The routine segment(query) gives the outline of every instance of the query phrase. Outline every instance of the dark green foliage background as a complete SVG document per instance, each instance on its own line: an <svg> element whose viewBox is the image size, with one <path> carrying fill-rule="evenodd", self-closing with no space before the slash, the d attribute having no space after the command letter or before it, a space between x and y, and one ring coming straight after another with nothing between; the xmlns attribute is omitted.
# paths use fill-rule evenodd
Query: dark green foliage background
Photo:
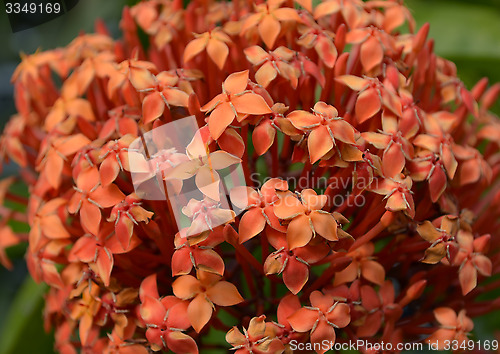
<svg viewBox="0 0 500 354"><path fill-rule="evenodd" d="M500 82L500 0L407 0L406 3L413 13L419 26L426 22L431 24L430 37L435 38L435 52L455 62L458 69L459 76L469 88L482 77L490 77L490 83ZM0 9L0 72L0 128L4 125L9 116L14 113L14 109L10 77L19 60L18 52L33 53L37 48L46 49L65 45L82 31L91 32L93 28L93 23L98 17L104 20L115 37L119 36L118 25L123 5L134 3L135 1L114 0L110 1L94 0L82 0L71 12L57 19L36 28L12 34L3 6ZM35 284L28 276L23 257L24 246L16 246L8 251L14 262L14 270L10 271L0 268L0 354L46 354L53 353L53 340L51 334L45 334L42 325L43 293L47 290L45 286ZM493 339L496 331L500 331L500 316L496 313L475 320L474 339ZM217 332L207 338L207 342L218 343L224 339ZM2 177L16 173L15 166L7 166ZM22 187L16 186L15 193L26 194ZM500 104L493 107L496 114L500 113Z"/></svg>

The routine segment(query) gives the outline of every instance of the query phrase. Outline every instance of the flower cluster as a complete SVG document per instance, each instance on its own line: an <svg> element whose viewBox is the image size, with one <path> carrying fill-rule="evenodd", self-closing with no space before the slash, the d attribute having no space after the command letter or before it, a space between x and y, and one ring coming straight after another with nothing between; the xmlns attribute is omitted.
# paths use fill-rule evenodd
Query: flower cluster
<svg viewBox="0 0 500 354"><path fill-rule="evenodd" d="M484 279L500 272L500 121L490 110L500 92L500 85L481 80L469 91L459 79L454 64L434 54L428 23L418 30L411 15L399 0L327 0L314 6L311 0L206 1L148 0L124 10L120 25L124 38L114 41L103 24L98 21L95 34L82 34L65 47L24 55L12 78L17 109L0 138L0 156L21 166L19 176L0 181L0 205L7 199L27 206L25 214L0 206L0 262L11 267L4 249L27 240L26 262L33 279L50 285L44 314L46 329L55 328L56 349L62 353L147 353L151 350L194 354L207 348L257 354L291 352L289 341L311 343L319 354L326 350L320 343L365 340L389 343L449 339L466 340L476 316L500 309L500 302L477 297L499 288L498 280L483 283ZM181 151L161 128L192 115L198 129ZM240 166L244 183L226 189L226 169ZM18 179L29 185L29 199L14 195L11 187ZM29 224L29 233L13 233L11 220ZM169 203L170 195L185 196L180 206ZM139 154L135 141L154 148ZM328 179L325 188L314 188L317 178ZM144 190L161 191L169 196L151 197ZM353 202L362 196L363 204Z"/></svg>

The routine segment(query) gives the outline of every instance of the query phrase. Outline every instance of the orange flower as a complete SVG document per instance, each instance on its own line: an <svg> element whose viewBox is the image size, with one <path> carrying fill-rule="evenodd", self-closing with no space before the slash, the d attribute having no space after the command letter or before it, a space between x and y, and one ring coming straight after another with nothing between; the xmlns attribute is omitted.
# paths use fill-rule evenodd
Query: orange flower
<svg viewBox="0 0 500 354"><path fill-rule="evenodd" d="M449 215L451 216L444 216L441 220L440 227L436 229L431 222L427 220L422 224L417 227L417 231L421 237L432 244L425 252L425 256L421 261L424 263L434 264L439 262L446 256L450 257L450 246L458 231L459 223L457 217Z"/></svg>
<svg viewBox="0 0 500 354"><path fill-rule="evenodd" d="M55 189L59 188L62 178L65 161L67 157L76 153L81 148L90 143L90 140L82 134L78 134L67 137L48 138L45 145L39 156L38 170L43 170L48 177L48 183Z"/></svg>
<svg viewBox="0 0 500 354"><path fill-rule="evenodd" d="M187 314L188 302L177 299L175 296L168 296L160 298L157 285L157 278L155 273L142 280L139 293L141 302L140 309L140 318L147 327L146 333L146 337L154 351L158 351L164 349L170 350L177 354L198 354L198 349L196 343L193 338L181 332L191 326L186 315Z"/></svg>
<svg viewBox="0 0 500 354"><path fill-rule="evenodd" d="M350 309L348 305L337 301L330 295L325 295L318 291L313 291L310 296L311 306L302 308L289 317L288 320L293 329L299 332L306 332L311 331L311 343L322 343L326 342L334 344L336 339L335 328L342 328L347 326L350 321ZM322 345L317 344L314 347L317 353L323 353L329 350Z"/></svg>
<svg viewBox="0 0 500 354"><path fill-rule="evenodd" d="M235 73L228 76L222 85L222 93L218 95L202 107L200 111L209 113L208 126L212 137L217 140L221 136L224 131L232 122L236 117L238 121L242 121L247 115L252 114L256 115L272 113L272 112L265 100L260 95L256 94L251 91L245 91L248 84L248 70Z"/></svg>
<svg viewBox="0 0 500 354"><path fill-rule="evenodd" d="M186 216L191 219L191 223L189 227L186 231L186 236L196 235L204 231L210 230L213 231L215 227L233 222L236 215L233 210L221 208L220 203L217 202L207 197L202 200L191 199L187 205L182 208L182 213Z"/></svg>
<svg viewBox="0 0 500 354"><path fill-rule="evenodd" d="M220 201L220 177L216 170L221 170L233 165L242 162L239 158L226 152L221 150L210 153L207 149L209 147L204 147L200 144L198 144L188 146L187 153L189 160L181 163L165 173L165 179L170 180L185 180L195 176L195 183L198 189L206 196L216 201Z"/></svg>
<svg viewBox="0 0 500 354"><path fill-rule="evenodd" d="M336 219L345 219L339 214L333 215L326 211L321 210L326 204L328 197L325 195L317 195L315 191L311 189L304 189L301 193L296 195L290 192L286 192L274 206L275 215L280 219L289 221L287 229L287 237L288 247L291 251L296 248L306 246L317 233L328 241L338 241L337 230L338 225Z"/></svg>
<svg viewBox="0 0 500 354"><path fill-rule="evenodd" d="M313 110L314 115L304 111L295 111L290 113L287 118L296 128L310 132L307 141L311 164L314 163L321 158L327 155L335 146L340 156L341 153L337 146L336 140L349 144L355 144L355 130L351 125L338 116L338 111L332 106L320 101L316 103Z"/></svg>
<svg viewBox="0 0 500 354"><path fill-rule="evenodd" d="M417 129L409 130L411 131L403 130L405 126L401 127L400 121L396 117L391 114L383 114L382 119L382 126L383 130L379 133L371 132L362 133L362 137L377 148L383 150L382 164L383 170L383 174L387 177L394 177L403 171L407 160L412 160L414 151L413 146L409 141L416 133Z"/></svg>
<svg viewBox="0 0 500 354"><path fill-rule="evenodd" d="M301 20L295 9L291 8L279 8L284 1L285 0L271 0L266 3L257 5L255 9L256 13L252 14L244 20L241 30L241 34L244 34L252 28L258 25L258 31L261 38L269 49L273 48L274 44L282 29L282 25L281 22L290 21L300 22Z"/></svg>
<svg viewBox="0 0 500 354"><path fill-rule="evenodd" d="M276 328L273 323L265 322L266 316L262 315L261 316L252 318L247 329L243 328L244 334L235 326L228 331L226 335L226 341L234 347L230 349L237 351L234 353L243 354L249 354L282 353L284 349L283 343L276 337Z"/></svg>
<svg viewBox="0 0 500 354"><path fill-rule="evenodd" d="M357 120L360 124L376 115L384 107L388 109L398 117L402 117L402 107L400 98L396 94L395 89L390 83L384 84L376 78L364 77L363 78L352 75L344 75L336 77L336 80L344 84L353 90L358 92L358 96L355 105L354 110Z"/></svg>
<svg viewBox="0 0 500 354"><path fill-rule="evenodd" d="M175 236L175 251L171 259L172 276L185 275L190 273L192 269L201 269L205 271L214 273L223 276L225 267L224 261L221 257L213 248L224 241L222 234L222 230L220 227L211 231L207 231L195 237L187 237L187 228L181 229Z"/></svg>
<svg viewBox="0 0 500 354"><path fill-rule="evenodd" d="M439 307L434 310L435 319L440 323L441 328L439 329L426 339L426 342L435 345L439 350L443 350L447 342L457 341L457 347L459 348L463 347L463 343L468 340L467 336L474 326L472 320L466 316L466 310L461 310L457 315L454 310L448 307Z"/></svg>
<svg viewBox="0 0 500 354"><path fill-rule="evenodd" d="M376 179L375 186L370 189L376 193L381 195L385 195L384 199L387 199L386 209L393 212L400 211L404 211L409 217L413 218L415 214L415 207L411 190L413 183L411 177L402 175L391 178Z"/></svg>
<svg viewBox="0 0 500 354"><path fill-rule="evenodd" d="M189 97L187 93L175 87L178 81L178 77L167 72L161 72L155 76L151 72L144 70L138 75L131 77L131 82L137 91L145 93L145 96L142 102L143 123L147 124L155 120L163 114L166 106L170 109L170 105L177 106L187 107Z"/></svg>
<svg viewBox="0 0 500 354"><path fill-rule="evenodd" d="M243 299L234 285L226 281L221 281L222 277L216 274L198 270L196 278L190 275L185 275L181 276L174 281L172 285L173 291L176 297L183 300L191 300L187 309L187 315L192 326L198 333L206 325L212 316L215 305L220 306L231 306L240 303Z"/></svg>
<svg viewBox="0 0 500 354"><path fill-rule="evenodd" d="M196 56L206 48L209 58L210 57L220 70L222 70L226 61L229 51L227 43L231 43L231 39L229 37L219 26L209 31L201 34L195 34L195 39L188 43L184 51L184 62L186 63Z"/></svg>
<svg viewBox="0 0 500 354"><path fill-rule="evenodd" d="M71 236L64 226L64 222L61 220L65 220L67 215L62 209L66 204L66 200L59 198L55 198L40 206L36 212L32 220L32 224L29 235L30 244L29 247L32 252L37 252L48 242L53 239L65 239Z"/></svg>
<svg viewBox="0 0 500 354"><path fill-rule="evenodd" d="M290 65L290 61L294 58L295 52L285 47L281 46L271 52L266 53L260 46L252 46L244 50L245 55L250 62L256 66L260 66L255 75L256 82L265 88L275 79L278 74L290 82L293 89L297 88L299 72L297 69Z"/></svg>
<svg viewBox="0 0 500 354"><path fill-rule="evenodd" d="M280 225L279 221L274 212L273 204L279 200L276 190L283 191L288 190L288 185L286 181L276 178L272 178L265 182L262 186L260 190L254 190L253 188L241 186L232 188L230 192L230 197L232 204L241 209L245 209L248 211L241 217L238 231L240 243L246 242L264 230L266 224L278 230L285 231L285 228Z"/></svg>
<svg viewBox="0 0 500 354"><path fill-rule="evenodd" d="M375 247L373 243L367 243L347 253L346 256L352 259L351 263L346 268L335 274L333 285L337 285L354 281L356 279L362 277L367 280L378 285L382 285L385 278L385 271L384 267L373 259L372 255L374 252Z"/></svg>
<svg viewBox="0 0 500 354"><path fill-rule="evenodd" d="M478 273L487 277L491 276L493 267L492 262L488 257L483 254L488 246L491 236L489 235L484 235L474 239L473 235L470 232L459 230L456 237L458 242L459 248L458 252L453 260L453 265L459 265L459 279L461 286L463 295L467 294L475 288L477 284Z"/></svg>
<svg viewBox="0 0 500 354"><path fill-rule="evenodd" d="M285 234L271 229L269 229L266 234L269 242L276 250L267 257L264 264L264 269L266 275L275 274L283 274L283 280L288 289L295 295L300 291L307 282L309 278L309 270L310 266L324 258L329 253L330 249L323 243L301 247L290 250L288 247Z"/></svg>
<svg viewBox="0 0 500 354"><path fill-rule="evenodd" d="M386 327L392 325L400 318L403 313L403 309L399 305L395 303L395 296L394 287L391 281L387 279L381 286L377 293L372 286L366 285L362 286L360 290L362 306L366 312L366 316L363 325L359 326L356 334L361 337L373 337L379 330L383 323Z"/></svg>
<svg viewBox="0 0 500 354"><path fill-rule="evenodd" d="M99 225L102 217L100 209L111 207L122 201L125 197L116 185L112 184L105 187L101 186L99 180L99 175L97 168L93 167L81 172L76 181L75 191L68 204L68 211L72 214L79 213L82 226L95 236L99 233Z"/></svg>
<svg viewBox="0 0 500 354"><path fill-rule="evenodd" d="M348 32L346 36L346 41L349 43L361 45L360 54L360 60L365 72L369 72L380 65L384 58L384 54L388 54L393 51L394 43L393 44L394 39L384 32L374 27L370 27L366 28L357 28Z"/></svg>

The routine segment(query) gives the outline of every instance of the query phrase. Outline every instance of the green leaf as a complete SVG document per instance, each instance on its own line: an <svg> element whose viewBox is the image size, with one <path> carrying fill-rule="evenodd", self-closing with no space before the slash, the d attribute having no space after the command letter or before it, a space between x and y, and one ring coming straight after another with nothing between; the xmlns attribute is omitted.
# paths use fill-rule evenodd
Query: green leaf
<svg viewBox="0 0 500 354"><path fill-rule="evenodd" d="M9 310L3 329L0 334L0 354L13 354L26 353L49 354L54 353L53 346L53 335L45 333L43 328L42 313L44 302L44 296L48 287L44 284L36 284L29 276L24 282L17 294Z"/></svg>

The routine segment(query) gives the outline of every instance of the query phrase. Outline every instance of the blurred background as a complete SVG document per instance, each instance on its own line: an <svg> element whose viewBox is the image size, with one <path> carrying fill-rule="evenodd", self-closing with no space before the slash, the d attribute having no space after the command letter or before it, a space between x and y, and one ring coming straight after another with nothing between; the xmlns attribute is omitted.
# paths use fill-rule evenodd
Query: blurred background
<svg viewBox="0 0 500 354"><path fill-rule="evenodd" d="M469 89L482 77L488 77L491 83L500 82L500 0L405 0L406 5L411 9L419 27L426 22L430 22L430 37L435 39L435 53L456 62L459 75ZM118 26L123 6L134 4L135 0L83 0L65 15L34 28L12 34L4 7L0 6L0 90L0 129L15 111L10 78L19 60L19 52L30 54L39 49L43 50L66 45L81 32L93 32L93 22L99 18L103 19L116 39L120 35ZM38 354L53 353L53 340L50 334L46 334L42 327L43 294L46 290L45 286L35 284L28 276L23 256L25 250L23 246L17 246L10 249L8 253L14 264L14 271L8 271L0 266L0 354ZM496 331L500 331L500 315L496 313L475 320L474 339L493 339ZM8 166L4 170L2 177L15 173L15 166ZM500 104L493 109L500 114Z"/></svg>

